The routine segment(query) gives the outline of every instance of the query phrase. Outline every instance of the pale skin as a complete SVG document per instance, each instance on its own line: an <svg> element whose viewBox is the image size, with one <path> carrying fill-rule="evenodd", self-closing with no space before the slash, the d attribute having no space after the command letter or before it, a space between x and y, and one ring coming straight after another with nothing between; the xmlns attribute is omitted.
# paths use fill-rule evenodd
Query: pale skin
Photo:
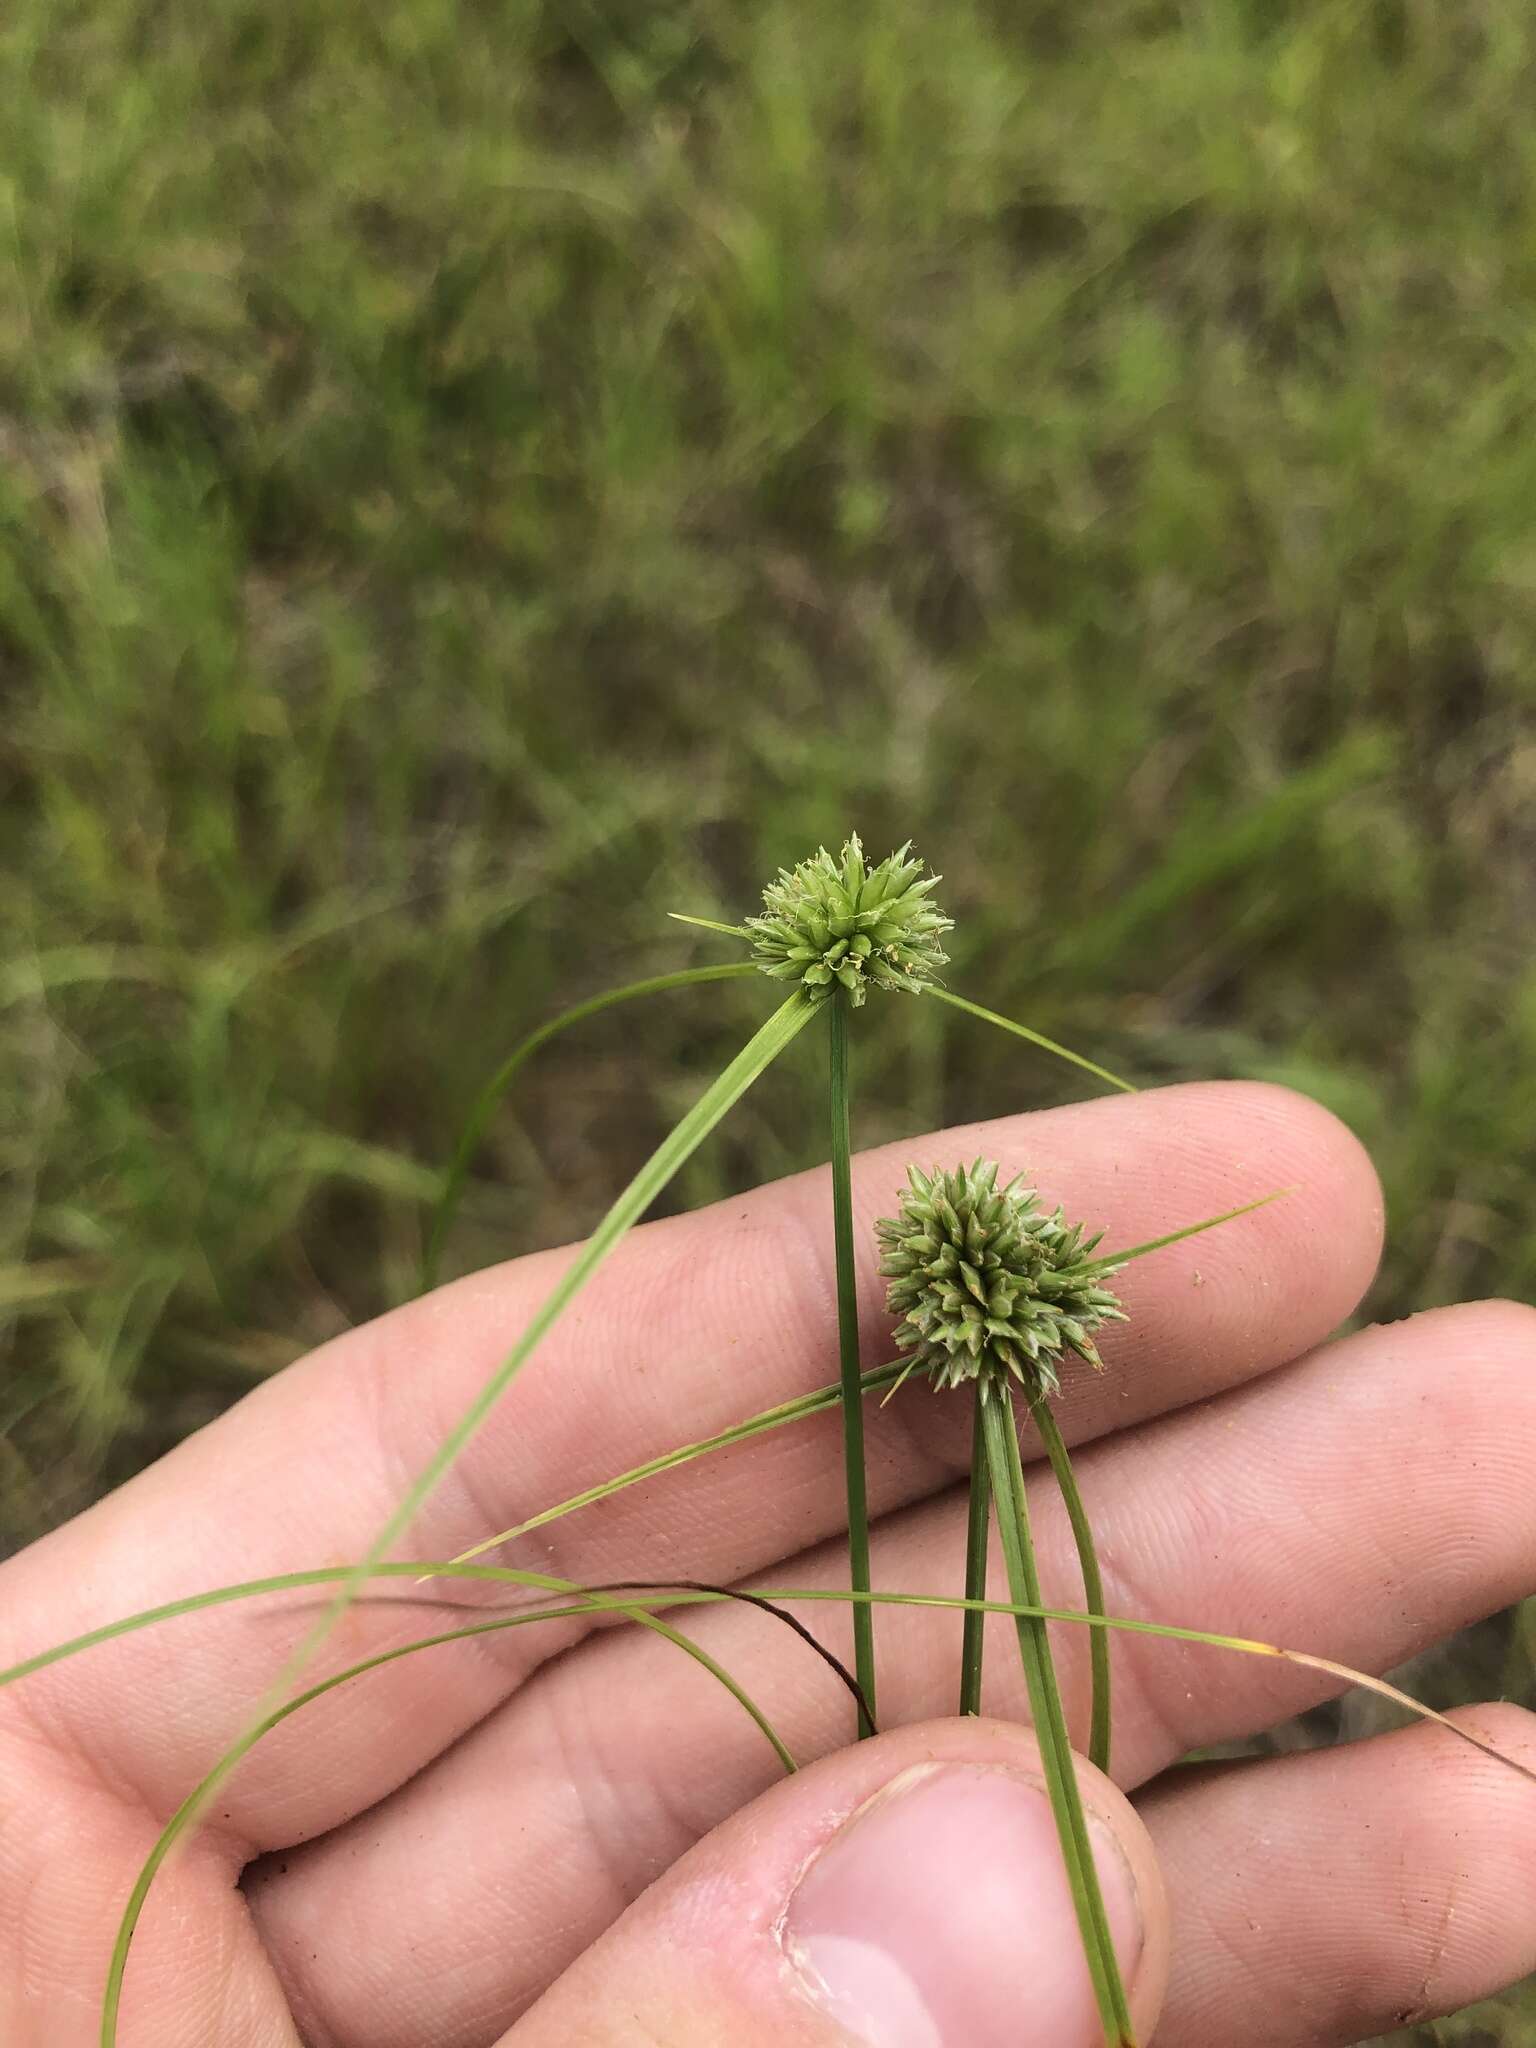
<svg viewBox="0 0 1536 2048"><path fill-rule="evenodd" d="M677 1618L758 1696L807 1772L786 1781L757 1728L676 1649L627 1625L562 1622L429 1652L385 1669L296 1716L248 1759L151 1897L127 1978L121 2048L555 2048L843 2047L877 2038L810 1996L783 1929L796 1879L866 1799L939 1763L1028 1778L1034 1760L1010 1623L991 1624L985 1721L952 1716L960 1626L952 1612L881 1610L879 1738L853 1746L848 1694L772 1620L733 1604ZM893 1207L904 1166L994 1157L1124 1245L1287 1185L1285 1201L1133 1266L1118 1283L1133 1319L1105 1339L1106 1374L1069 1373L1058 1411L1099 1534L1110 1610L1284 1642L1379 1673L1536 1586L1536 1311L1506 1302L1467 1305L1336 1338L1373 1275L1383 1227L1375 1174L1354 1140L1319 1108L1278 1089L1204 1084L988 1123L860 1157L854 1166L866 1364L888 1355L871 1225ZM1202 1648L1118 1639L1115 1788L1081 1767L1089 1804L1115 1838L1140 1906L1129 1988L1140 2035L1164 2048L1314 2048L1463 2006L1536 1966L1536 1786L1430 1726L1319 1755L1175 1772L1184 1752L1258 1731L1326 1696L1318 1674ZM0 1659L6 1663L120 1615L221 1583L358 1557L568 1256L555 1251L474 1276L328 1345L0 1572ZM590 1483L836 1377L826 1171L635 1232L544 1345L418 1521L408 1554L444 1558ZM11 2048L83 2048L96 2042L100 1990L121 1904L165 1817L224 1747L317 1607L288 1595L204 1612L89 1652L0 1694L0 2038ZM845 1583L835 1414L696 1463L538 1532L502 1560L588 1582L643 1576L804 1586ZM953 1593L962 1579L968 1403L915 1385L868 1420L877 1585ZM441 1605L404 1604L396 1585L348 1613L310 1676L450 1625ZM1043 1571L1065 1606L1079 1597L1068 1531L1041 1466L1030 1467ZM1515 1706L1462 1710L1480 1734L1536 1764L1536 1725ZM1080 1629L1053 1631L1075 1739L1086 1731L1086 1644ZM846 1652L846 1610L804 1607L824 1641ZM431 1587L431 1598L484 1603L505 1593Z"/></svg>

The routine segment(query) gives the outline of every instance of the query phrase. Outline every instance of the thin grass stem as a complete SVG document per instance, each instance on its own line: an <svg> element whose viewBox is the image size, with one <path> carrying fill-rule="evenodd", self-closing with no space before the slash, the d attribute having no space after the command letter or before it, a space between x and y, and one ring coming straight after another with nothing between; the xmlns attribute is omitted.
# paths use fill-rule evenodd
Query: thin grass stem
<svg viewBox="0 0 1536 2048"><path fill-rule="evenodd" d="M1102 1579L1094 1538L1075 1478L1066 1444L1046 1399L1031 1401L1031 1413L1064 1500L1077 1551L1084 1585L1085 1607L1090 1614L1103 1615L1105 1608ZM1097 1627L1090 1632L1090 1657L1092 1702L1088 1756L1097 1768L1109 1775L1111 1748L1111 1688L1110 1643L1108 1631Z"/></svg>
<svg viewBox="0 0 1536 2048"><path fill-rule="evenodd" d="M1107 2040L1121 2048L1134 2048L1134 2030L1099 1884L1044 1621L1020 1615L1017 1632L1035 1728L1088 1967ZM1005 1389L993 1386L982 1404L992 1491L1011 1590L1017 1603L1035 1607L1042 1605L1012 1402Z"/></svg>
<svg viewBox="0 0 1536 2048"><path fill-rule="evenodd" d="M967 1602L984 1602L987 1589L991 1496L986 1440L981 1401L977 1398L974 1408L971 1469L969 1485L965 1591ZM981 1713L984 1651L985 1612L983 1607L968 1605L964 1611L959 1714L977 1716Z"/></svg>
<svg viewBox="0 0 1536 2048"><path fill-rule="evenodd" d="M826 1005L829 1017L829 1093L834 1240L850 1581L853 1592L868 1592L871 1587L869 1520L868 1515L851 1179L850 1069L847 996L840 988ZM856 1732L861 1739L875 1732L870 1717L876 1710L873 1607L866 1602L853 1607L854 1668L868 1711L859 1707Z"/></svg>

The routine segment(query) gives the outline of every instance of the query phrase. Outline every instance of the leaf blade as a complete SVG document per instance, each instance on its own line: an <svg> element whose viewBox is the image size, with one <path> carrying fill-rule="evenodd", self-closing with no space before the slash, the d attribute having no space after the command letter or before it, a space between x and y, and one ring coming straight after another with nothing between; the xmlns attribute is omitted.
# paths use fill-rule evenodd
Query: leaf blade
<svg viewBox="0 0 1536 2048"><path fill-rule="evenodd" d="M1105 1068L1038 1032L973 1002L940 985L931 984L924 993L1019 1037L1058 1058L1090 1074L1123 1093L1138 1092L1135 1086Z"/></svg>

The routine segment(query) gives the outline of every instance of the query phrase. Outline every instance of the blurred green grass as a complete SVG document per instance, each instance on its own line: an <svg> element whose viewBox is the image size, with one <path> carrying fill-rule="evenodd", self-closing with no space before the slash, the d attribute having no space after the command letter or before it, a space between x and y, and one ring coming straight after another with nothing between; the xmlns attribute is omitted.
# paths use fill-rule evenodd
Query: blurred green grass
<svg viewBox="0 0 1536 2048"><path fill-rule="evenodd" d="M1261 1075L1307 1088L1360 1130L1387 1181L1392 1243L1370 1312L1536 1287L1536 975L1529 944L1536 880L1536 182L1531 18L1512 0L1447 12L1404 0L817 7L800 0L531 3L9 0L0 43L0 1535L15 1543L63 1516L301 1350L408 1291L435 1176L480 1079L531 1021L613 980L715 956L663 911L748 908L763 872L856 825L875 849L909 834L946 875L958 984L1145 1079ZM579 1233L762 1004L735 986L601 1021L547 1058L488 1151L454 1251L462 1266ZM864 1139L1056 1097L1064 1077L925 1005L870 1022L860 1064ZM676 1190L682 1205L822 1157L799 1066L770 1079ZM1536 2005L1515 2001L1415 2040L1533 2041Z"/></svg>

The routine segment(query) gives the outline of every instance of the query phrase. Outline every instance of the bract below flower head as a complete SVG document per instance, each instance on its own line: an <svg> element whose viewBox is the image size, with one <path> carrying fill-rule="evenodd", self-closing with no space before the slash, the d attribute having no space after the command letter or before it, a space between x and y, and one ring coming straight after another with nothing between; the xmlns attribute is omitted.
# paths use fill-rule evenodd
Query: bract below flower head
<svg viewBox="0 0 1536 2048"><path fill-rule="evenodd" d="M938 1388L975 1380L983 1400L992 1388L1013 1381L1033 1400L1059 1391L1058 1364L1065 1351L1103 1369L1092 1335L1106 1322L1126 1320L1117 1297L1102 1283L1121 1266L1092 1257L1101 1233L1087 1238L1083 1224L1067 1224L1061 1206L1049 1212L1019 1177L999 1188L997 1163L978 1160L970 1167L924 1174L910 1167L897 1218L877 1222L889 1311L899 1318L895 1344L910 1355L908 1370L924 1370Z"/></svg>
<svg viewBox="0 0 1536 2048"><path fill-rule="evenodd" d="M867 867L858 835L853 835L835 861L824 848L792 870L783 870L764 892L764 912L745 921L761 970L778 979L797 980L813 999L820 1000L841 986L856 1007L862 1004L870 986L918 994L947 962L938 938L954 924L929 899L939 877L925 873L925 863L910 855L910 841L873 867Z"/></svg>

